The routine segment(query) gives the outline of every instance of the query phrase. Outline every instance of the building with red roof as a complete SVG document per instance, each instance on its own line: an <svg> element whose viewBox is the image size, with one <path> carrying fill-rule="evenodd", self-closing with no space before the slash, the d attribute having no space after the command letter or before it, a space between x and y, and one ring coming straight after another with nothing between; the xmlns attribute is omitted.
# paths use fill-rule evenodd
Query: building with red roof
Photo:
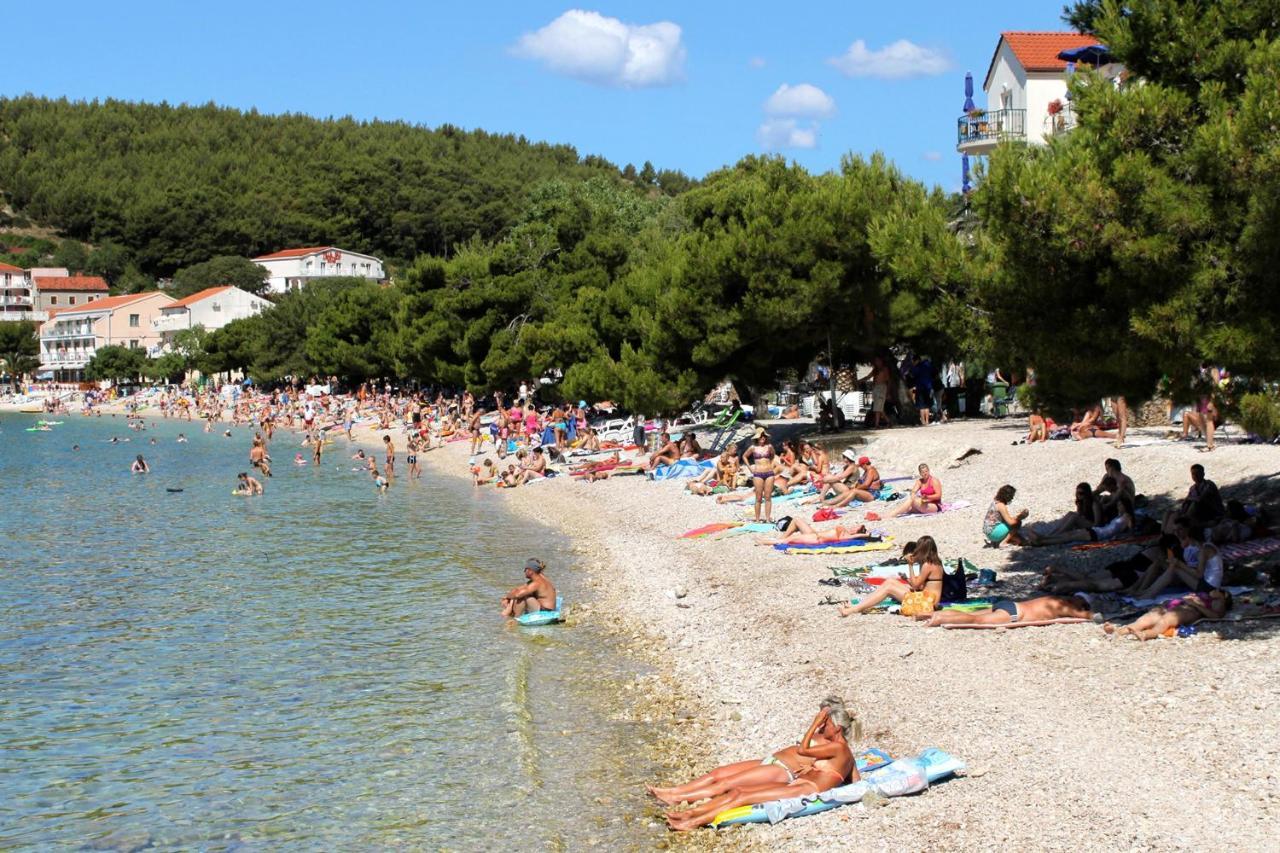
<svg viewBox="0 0 1280 853"><path fill-rule="evenodd" d="M1075 125L1066 83L1075 66L1059 55L1064 51L1098 46L1105 62L1087 67L1118 83L1124 68L1108 59L1096 36L1072 32L1008 31L1001 33L984 78L982 88L986 96L986 108L979 106L957 119L957 152L971 155L987 154L1004 141L1046 144L1053 136L1070 131Z"/></svg>
<svg viewBox="0 0 1280 853"><path fill-rule="evenodd" d="M153 320L153 327L161 336L161 349L166 350L170 347L173 337L177 332L199 326L209 331L220 328L235 320L247 318L272 307L272 303L265 299L229 285L208 288L163 306L158 317Z"/></svg>
<svg viewBox="0 0 1280 853"><path fill-rule="evenodd" d="M331 246L289 248L256 257L251 260L267 269L269 290L276 294L298 289L315 278L354 277L378 281L386 279L382 261L376 257Z"/></svg>
<svg viewBox="0 0 1280 853"><path fill-rule="evenodd" d="M82 381L84 367L100 347L112 345L157 352L163 340L153 324L163 308L175 301L169 296L157 290L143 293L100 297L87 304L50 308L51 316L40 327L40 373L56 381Z"/></svg>

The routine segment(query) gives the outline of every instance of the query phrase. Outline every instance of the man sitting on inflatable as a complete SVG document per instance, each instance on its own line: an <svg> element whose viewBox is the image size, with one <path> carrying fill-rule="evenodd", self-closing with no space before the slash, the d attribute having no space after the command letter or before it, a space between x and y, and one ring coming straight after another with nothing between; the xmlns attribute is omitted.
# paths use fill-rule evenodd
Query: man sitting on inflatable
<svg viewBox="0 0 1280 853"><path fill-rule="evenodd" d="M531 559L526 562L524 573L528 583L511 590L502 600L502 615L507 618L514 618L524 614L555 610L557 595L555 587L545 576L545 563L538 559Z"/></svg>

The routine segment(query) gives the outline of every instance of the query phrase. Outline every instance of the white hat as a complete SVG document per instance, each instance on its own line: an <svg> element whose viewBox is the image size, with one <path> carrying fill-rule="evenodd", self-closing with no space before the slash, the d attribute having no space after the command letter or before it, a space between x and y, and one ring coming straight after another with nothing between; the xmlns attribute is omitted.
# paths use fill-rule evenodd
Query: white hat
<svg viewBox="0 0 1280 853"><path fill-rule="evenodd" d="M847 448L842 452L842 456L846 459L851 462L857 462L857 456L855 452L852 448Z"/></svg>

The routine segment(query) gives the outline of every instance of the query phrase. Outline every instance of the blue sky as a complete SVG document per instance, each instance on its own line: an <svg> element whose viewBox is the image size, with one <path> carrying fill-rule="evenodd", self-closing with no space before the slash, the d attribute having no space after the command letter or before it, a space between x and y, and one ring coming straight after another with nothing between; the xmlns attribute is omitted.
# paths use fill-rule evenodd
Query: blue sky
<svg viewBox="0 0 1280 853"><path fill-rule="evenodd" d="M178 2L55 2L14 4L5 11L6 32L53 42L55 48L21 48L0 74L0 93L220 104L263 111L396 119L433 126L445 123L567 144L621 164L651 162L698 176L761 150L777 151L818 172L836 168L843 153L883 151L908 174L951 191L959 187L959 160L954 151L954 119L960 114L964 71L973 70L979 86L1001 30L1060 30L1062 0L996 1L970 5L932 0L893 3L621 2L572 4L531 1L468 4L425 2Z"/></svg>

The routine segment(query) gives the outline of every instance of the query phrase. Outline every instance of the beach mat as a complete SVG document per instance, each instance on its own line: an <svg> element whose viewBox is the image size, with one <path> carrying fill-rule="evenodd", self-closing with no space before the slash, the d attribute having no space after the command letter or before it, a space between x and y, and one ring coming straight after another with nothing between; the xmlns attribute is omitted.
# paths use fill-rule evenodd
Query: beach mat
<svg viewBox="0 0 1280 853"><path fill-rule="evenodd" d="M677 537L679 539L690 539L699 538L739 527L741 522L716 522L686 531ZM772 529L772 525L768 526Z"/></svg>
<svg viewBox="0 0 1280 853"><path fill-rule="evenodd" d="M1092 619L1069 617L1062 617L1057 619L1024 621L995 624L947 624L940 626L949 629L987 629L1010 628L1035 627L1065 624L1075 624L1092 622Z"/></svg>
<svg viewBox="0 0 1280 853"><path fill-rule="evenodd" d="M1159 539L1159 534L1153 534L1144 536L1130 537L1106 541L1081 543L1073 546L1071 550L1078 551L1089 551L1131 545L1144 545L1152 543Z"/></svg>
<svg viewBox="0 0 1280 853"><path fill-rule="evenodd" d="M1237 560L1242 558L1267 555L1280 550L1280 537L1269 537L1269 538L1253 540L1240 543L1234 543L1221 546L1218 551L1224 560Z"/></svg>
<svg viewBox="0 0 1280 853"><path fill-rule="evenodd" d="M972 503L966 500L961 500L954 502L944 502L939 512L926 514L913 513L895 518L886 518L885 521L900 521L931 518L943 513L949 512L971 507Z"/></svg>
<svg viewBox="0 0 1280 853"><path fill-rule="evenodd" d="M891 550L894 546L891 538L879 542L862 539L851 539L813 545L780 543L773 545L774 549L790 554L844 554Z"/></svg>

